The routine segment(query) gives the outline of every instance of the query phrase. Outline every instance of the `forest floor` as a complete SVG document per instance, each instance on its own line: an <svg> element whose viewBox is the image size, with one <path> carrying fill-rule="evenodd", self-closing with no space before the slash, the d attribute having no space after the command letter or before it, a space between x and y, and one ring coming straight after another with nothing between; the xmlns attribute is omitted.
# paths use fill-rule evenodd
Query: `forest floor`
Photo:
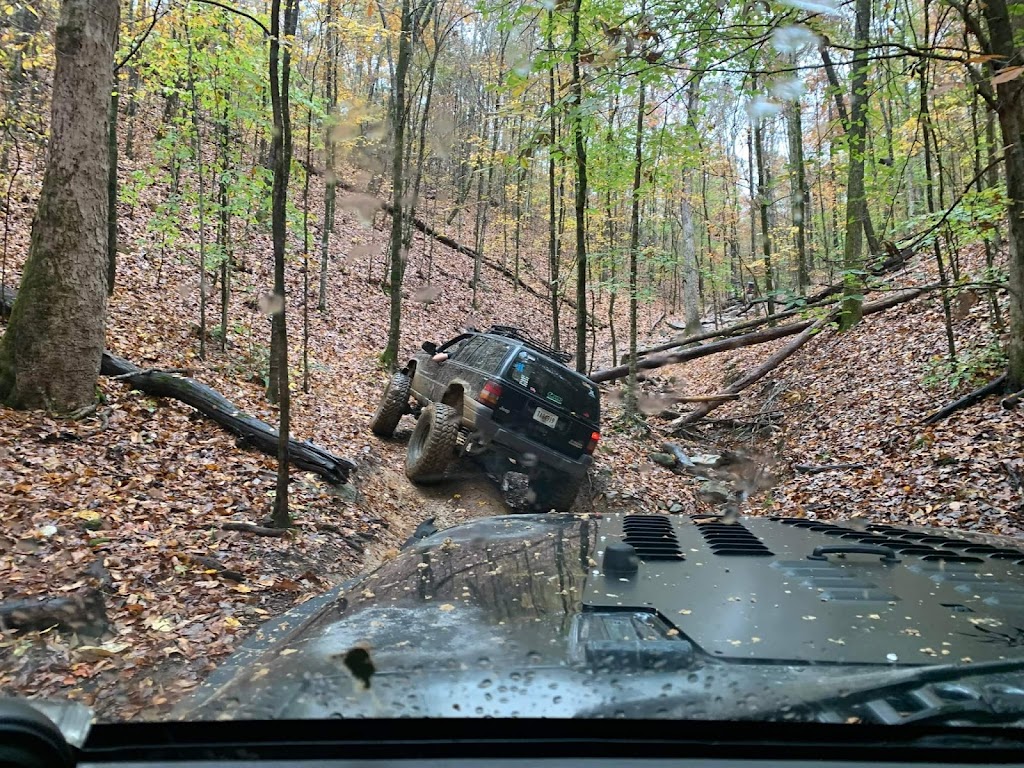
<svg viewBox="0 0 1024 768"><path fill-rule="evenodd" d="M230 435L183 404L149 397L116 381L101 379L102 404L95 415L70 423L39 412L0 411L0 602L103 589L108 630L100 635L52 631L0 634L0 689L12 693L68 697L89 703L105 721L161 717L262 622L395 555L417 524L431 516L439 529L479 516L507 513L498 488L473 465L459 463L448 482L426 490L412 486L401 471L412 418L406 417L393 440L377 440L366 428L387 378L377 362L387 335L388 297L380 287L387 230L380 216L372 227L355 201L341 200L324 313L309 308L309 392L302 392L302 257L289 266L293 432L357 463L351 485L333 488L309 473L294 471L291 496L295 530L282 539L222 530L226 521L260 522L274 495L274 459L237 446ZM931 525L1021 536L1024 532L1024 417L990 399L933 427L921 428L920 419L964 390L934 376L945 345L940 297L932 294L867 319L847 335L826 331L737 400L716 410L706 422L680 433L651 415L645 435L619 427L618 384L607 385L604 430L590 484L581 495L578 511L707 512L694 480L654 464L649 457L667 439L699 453L741 447L751 459L735 481L748 492L743 512ZM122 251L117 288L109 306L108 349L142 367L183 368L254 416L277 423L261 387L270 322L258 310L258 296L271 285L270 237L255 233L249 238L237 273L226 347L209 335L206 360L198 357L199 278L190 254L165 252L145 233L146 201L121 211ZM511 322L547 339L549 320L547 304L486 268L479 307L471 307L471 259L418 237L407 261L403 340L408 355L424 340L442 341L468 325ZM652 371L645 382L644 411L661 411L664 395L712 393L787 342L783 340ZM995 340L983 302L958 304L954 327L962 352L978 356ZM7 283L15 286L27 244L34 192L27 185L14 210ZM889 289L934 281L931 261L919 256L887 281ZM979 274L983 264L979 253L965 252L959 265L964 275ZM863 467L801 475L793 466L848 464ZM605 328L595 344L599 366L613 363ZM666 308L655 304L643 324L646 331ZM540 277L526 265L522 276L540 289ZM220 313L215 286L207 316ZM315 293L315 258L310 260L310 285ZM641 344L667 339L653 331ZM572 334L568 306L562 333Z"/></svg>

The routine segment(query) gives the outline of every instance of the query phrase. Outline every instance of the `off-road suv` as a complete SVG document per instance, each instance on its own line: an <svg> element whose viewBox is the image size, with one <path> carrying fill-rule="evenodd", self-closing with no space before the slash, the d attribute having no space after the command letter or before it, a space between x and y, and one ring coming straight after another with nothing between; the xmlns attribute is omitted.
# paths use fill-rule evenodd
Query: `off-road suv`
<svg viewBox="0 0 1024 768"><path fill-rule="evenodd" d="M456 451L479 458L490 474L501 482L510 471L529 477L529 496L535 508L546 511L568 511L575 499L599 439L599 390L593 382L565 366L572 356L547 345L510 326L493 326L486 332L467 332L439 346L428 341L403 369L393 375L370 425L375 435L391 437L404 413L412 413L418 421L408 446L406 474L414 482L426 484L440 481Z"/></svg>

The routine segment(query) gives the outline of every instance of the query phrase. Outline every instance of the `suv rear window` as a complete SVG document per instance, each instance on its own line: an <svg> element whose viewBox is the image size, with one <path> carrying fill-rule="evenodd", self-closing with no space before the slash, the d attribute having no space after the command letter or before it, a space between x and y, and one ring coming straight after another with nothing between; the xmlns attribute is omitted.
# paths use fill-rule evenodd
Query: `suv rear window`
<svg viewBox="0 0 1024 768"><path fill-rule="evenodd" d="M480 336L470 340L468 344L458 352L458 362L471 367L490 373L496 372L512 346L501 341Z"/></svg>
<svg viewBox="0 0 1024 768"><path fill-rule="evenodd" d="M599 396L596 386L544 359L522 349L510 365L506 375L508 379L548 402L576 416L598 423L599 419Z"/></svg>

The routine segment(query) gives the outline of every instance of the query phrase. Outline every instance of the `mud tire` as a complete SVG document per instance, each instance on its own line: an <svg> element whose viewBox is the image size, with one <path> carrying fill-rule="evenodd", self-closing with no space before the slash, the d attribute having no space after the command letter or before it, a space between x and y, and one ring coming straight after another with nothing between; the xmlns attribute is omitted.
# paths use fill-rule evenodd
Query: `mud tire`
<svg viewBox="0 0 1024 768"><path fill-rule="evenodd" d="M381 437L392 437L403 414L407 413L411 384L411 377L399 371L392 376L383 395L376 411L370 422L371 432Z"/></svg>
<svg viewBox="0 0 1024 768"><path fill-rule="evenodd" d="M422 410L408 445L405 471L408 478L418 484L435 484L443 480L445 471L453 457L457 442L459 421L456 409L442 403L431 403Z"/></svg>

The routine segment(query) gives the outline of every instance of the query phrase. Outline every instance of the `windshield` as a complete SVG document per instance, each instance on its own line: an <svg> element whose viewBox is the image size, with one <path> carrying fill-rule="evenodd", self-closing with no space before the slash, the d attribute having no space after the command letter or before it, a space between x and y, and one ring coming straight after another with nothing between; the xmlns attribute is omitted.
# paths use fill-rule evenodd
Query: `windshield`
<svg viewBox="0 0 1024 768"><path fill-rule="evenodd" d="M548 717L1018 726L1024 721L1024 50L1024 4L833 0L573 2L252 0L19 0L0 12L0 695L81 704L103 722L341 717Z"/></svg>

